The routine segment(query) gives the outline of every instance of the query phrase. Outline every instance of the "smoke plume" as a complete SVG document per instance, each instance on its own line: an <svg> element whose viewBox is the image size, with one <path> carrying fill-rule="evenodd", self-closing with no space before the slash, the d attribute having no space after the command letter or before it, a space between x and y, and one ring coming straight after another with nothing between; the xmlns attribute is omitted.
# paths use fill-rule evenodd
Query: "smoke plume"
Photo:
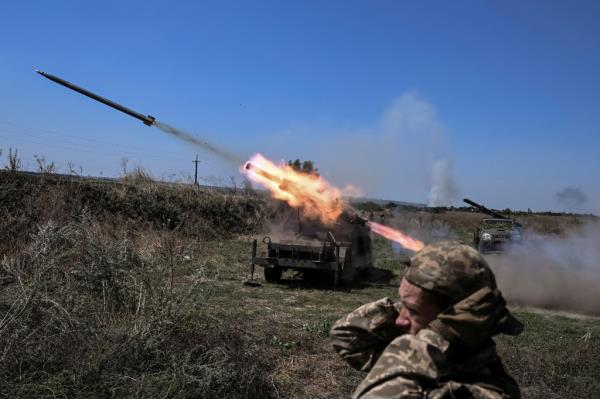
<svg viewBox="0 0 600 399"><path fill-rule="evenodd" d="M522 304L540 307L573 311L594 315L600 315L600 295L598 291L600 282L600 222L587 222L587 223L560 236L538 236L528 237L521 245L513 247L508 253L488 256L488 260L496 275L499 286L509 301Z"/></svg>
<svg viewBox="0 0 600 399"><path fill-rule="evenodd" d="M432 166L438 162L451 166L446 143L447 132L438 118L434 105L413 91L400 95L386 110L375 125L362 130L345 130L323 134L310 140L310 132L298 131L282 133L288 137L280 143L288 152L292 141L297 154L307 154L315 160L320 171L327 174L326 178L339 186L352 184L360 188L364 195L372 198L401 199L418 202L426 202L432 187ZM443 177L434 179L434 183L442 187L433 189L436 193L436 200L445 201L453 186L452 167L446 167ZM294 141L299 137L303 137L303 141Z"/></svg>
<svg viewBox="0 0 600 399"><path fill-rule="evenodd" d="M572 187L568 187L563 190L556 193L556 199L559 204L569 209L579 209L585 203L587 199L587 195L581 190L577 188Z"/></svg>
<svg viewBox="0 0 600 399"><path fill-rule="evenodd" d="M428 196L428 206L445 206L452 202L458 195L458 189L454 178L453 165L451 161L447 159L443 159L435 162L433 166L432 181L432 186Z"/></svg>
<svg viewBox="0 0 600 399"><path fill-rule="evenodd" d="M154 125L162 131L178 139L193 145L201 149L209 152L230 163L234 166L237 167L243 163L243 159L239 156L221 148L204 141L189 133L159 121L155 121Z"/></svg>

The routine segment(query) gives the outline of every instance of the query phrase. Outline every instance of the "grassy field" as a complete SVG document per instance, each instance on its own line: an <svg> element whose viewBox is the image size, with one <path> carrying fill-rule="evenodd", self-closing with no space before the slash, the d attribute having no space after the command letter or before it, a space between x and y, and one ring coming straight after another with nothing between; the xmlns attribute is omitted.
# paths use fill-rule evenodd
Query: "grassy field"
<svg viewBox="0 0 600 399"><path fill-rule="evenodd" d="M199 192L187 187L165 187L151 182L89 183L35 179L0 173L0 206L5 219L2 223L0 285L0 397L149 397L252 398L347 398L363 376L343 363L332 350L327 334L332 322L363 303L387 296L394 297L405 265L384 239L374 238L377 268L388 271L391 279L379 279L336 290L324 282L306 281L287 273L280 284L263 283L257 288L242 284L249 276L251 239L261 236L261 223L271 216L274 208L261 197L251 193L235 194ZM600 396L597 377L600 366L600 321L592 318L573 318L516 307L515 312L527 327L519 337L499 337L496 344L508 370L520 383L524 398L575 398ZM422 235L467 237L476 217L470 214L414 214L405 214L398 223ZM541 219L532 214L531 226L558 231L575 222L572 218Z"/></svg>

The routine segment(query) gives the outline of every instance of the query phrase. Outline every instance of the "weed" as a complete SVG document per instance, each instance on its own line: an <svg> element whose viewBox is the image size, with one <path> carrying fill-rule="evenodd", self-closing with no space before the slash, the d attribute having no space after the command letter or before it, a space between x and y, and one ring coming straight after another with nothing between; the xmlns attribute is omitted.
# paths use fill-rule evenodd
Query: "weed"
<svg viewBox="0 0 600 399"><path fill-rule="evenodd" d="M332 325L335 320L327 319L322 319L302 324L302 328L303 330L322 338L327 338Z"/></svg>

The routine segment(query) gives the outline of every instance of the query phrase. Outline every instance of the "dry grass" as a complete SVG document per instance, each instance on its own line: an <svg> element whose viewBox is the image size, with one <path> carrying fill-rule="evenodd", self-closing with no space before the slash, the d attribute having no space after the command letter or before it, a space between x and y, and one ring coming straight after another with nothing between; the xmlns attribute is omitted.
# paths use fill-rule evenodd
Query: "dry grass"
<svg viewBox="0 0 600 399"><path fill-rule="evenodd" d="M155 180L149 171L137 165L133 170L126 173L124 175L121 179L122 182L130 184L139 185L147 185L151 184L156 183Z"/></svg>
<svg viewBox="0 0 600 399"><path fill-rule="evenodd" d="M161 184L137 177L123 183L54 177L50 175L34 176L16 173L0 172L0 209L4 217L0 219L0 230L4 240L0 240L0 252L6 253L23 246L39 224L52 220L60 224L65 223L85 211L90 213L94 219L117 226L125 225L132 230L177 230L189 237L218 238L253 232L257 230L270 210L264 198L245 191L237 195L212 191L203 191L188 185L171 185Z"/></svg>
<svg viewBox="0 0 600 399"><path fill-rule="evenodd" d="M1 395L7 397L86 396L187 396L211 398L274 397L274 388L268 374L268 365L264 363L251 339L239 328L244 326L235 315L217 319L197 304L205 303L211 294L210 288L200 283L211 279L210 270L200 262L190 269L182 255L187 245L171 236L149 252L138 251L126 230L110 231L84 214L77 220L62 226L52 222L40 226L28 245L16 256L3 258L1 273L7 289L1 301L0 344ZM185 277L179 273L186 269Z"/></svg>

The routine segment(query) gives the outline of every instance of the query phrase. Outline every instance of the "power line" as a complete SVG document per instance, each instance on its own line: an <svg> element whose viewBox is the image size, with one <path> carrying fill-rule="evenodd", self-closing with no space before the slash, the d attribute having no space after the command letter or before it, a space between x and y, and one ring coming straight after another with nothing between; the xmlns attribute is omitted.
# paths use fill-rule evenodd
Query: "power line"
<svg viewBox="0 0 600 399"><path fill-rule="evenodd" d="M113 156L120 156L125 155L137 158L144 158L157 161L180 162L186 162L182 159L178 158L172 158L156 157L156 150L154 149L131 146L127 146L127 148L134 149L140 149L144 151L149 151L152 153L130 152L111 153L96 151L90 152L84 144L62 139L58 139L62 143L76 147L66 147L55 144L57 140L53 138L45 136L38 136L29 132L10 129L0 127L0 132L15 133L15 134L24 135L41 140L53 140L52 144L27 140L20 137L16 138L11 136L11 138L31 143L50 146L60 148L85 152L95 154ZM123 148L122 144L109 143L98 140L83 138L66 134L62 134L50 131L45 129L32 127L32 129L49 132L61 136L74 138L77 140L85 140L116 147ZM174 154L175 155L189 156L189 153L185 153L160 150L160 153ZM204 162L210 165L217 166L212 162L204 159ZM16 127L16 123L6 122ZM108 152L114 149L107 148ZM83 146L84 149L79 149Z"/></svg>
<svg viewBox="0 0 600 399"><path fill-rule="evenodd" d="M14 123L9 121L3 122L21 129L35 130L60 136L72 138L79 140L87 141L97 143L118 147L122 147L122 144L116 143L90 138L83 137L76 135L64 133L37 127L18 125ZM189 153L161 150L162 153L168 153L176 155L189 156ZM136 149L144 151L155 151L154 149L142 147L133 146L129 146L129 148Z"/></svg>
<svg viewBox="0 0 600 399"><path fill-rule="evenodd" d="M95 150L90 150L84 147L82 149L81 144L69 142L64 140L60 140L64 145L53 143L42 142L21 137L15 137L9 134L22 134L39 140L47 139L40 137L20 132L11 131L0 128L0 132L8 133L9 135L0 135L2 138L46 146L87 153L94 154L112 156L129 156L133 158L142 158L159 161L180 162L188 162L181 159L156 157L149 154L145 154L128 152L112 153Z"/></svg>
<svg viewBox="0 0 600 399"><path fill-rule="evenodd" d="M20 137L16 137L8 135L0 135L1 138L12 140L16 140L22 142L41 145L43 146L50 147L58 148L75 152L84 152L89 154L93 154L111 156L121 156L119 157L127 156L134 159L147 159L155 161L180 162L188 162L181 159L169 158L160 158L149 156L145 154L137 154L125 152L119 153L111 153L95 150L91 150L84 148L58 144L52 143L42 142L25 138ZM0 132L2 132L1 128Z"/></svg>

